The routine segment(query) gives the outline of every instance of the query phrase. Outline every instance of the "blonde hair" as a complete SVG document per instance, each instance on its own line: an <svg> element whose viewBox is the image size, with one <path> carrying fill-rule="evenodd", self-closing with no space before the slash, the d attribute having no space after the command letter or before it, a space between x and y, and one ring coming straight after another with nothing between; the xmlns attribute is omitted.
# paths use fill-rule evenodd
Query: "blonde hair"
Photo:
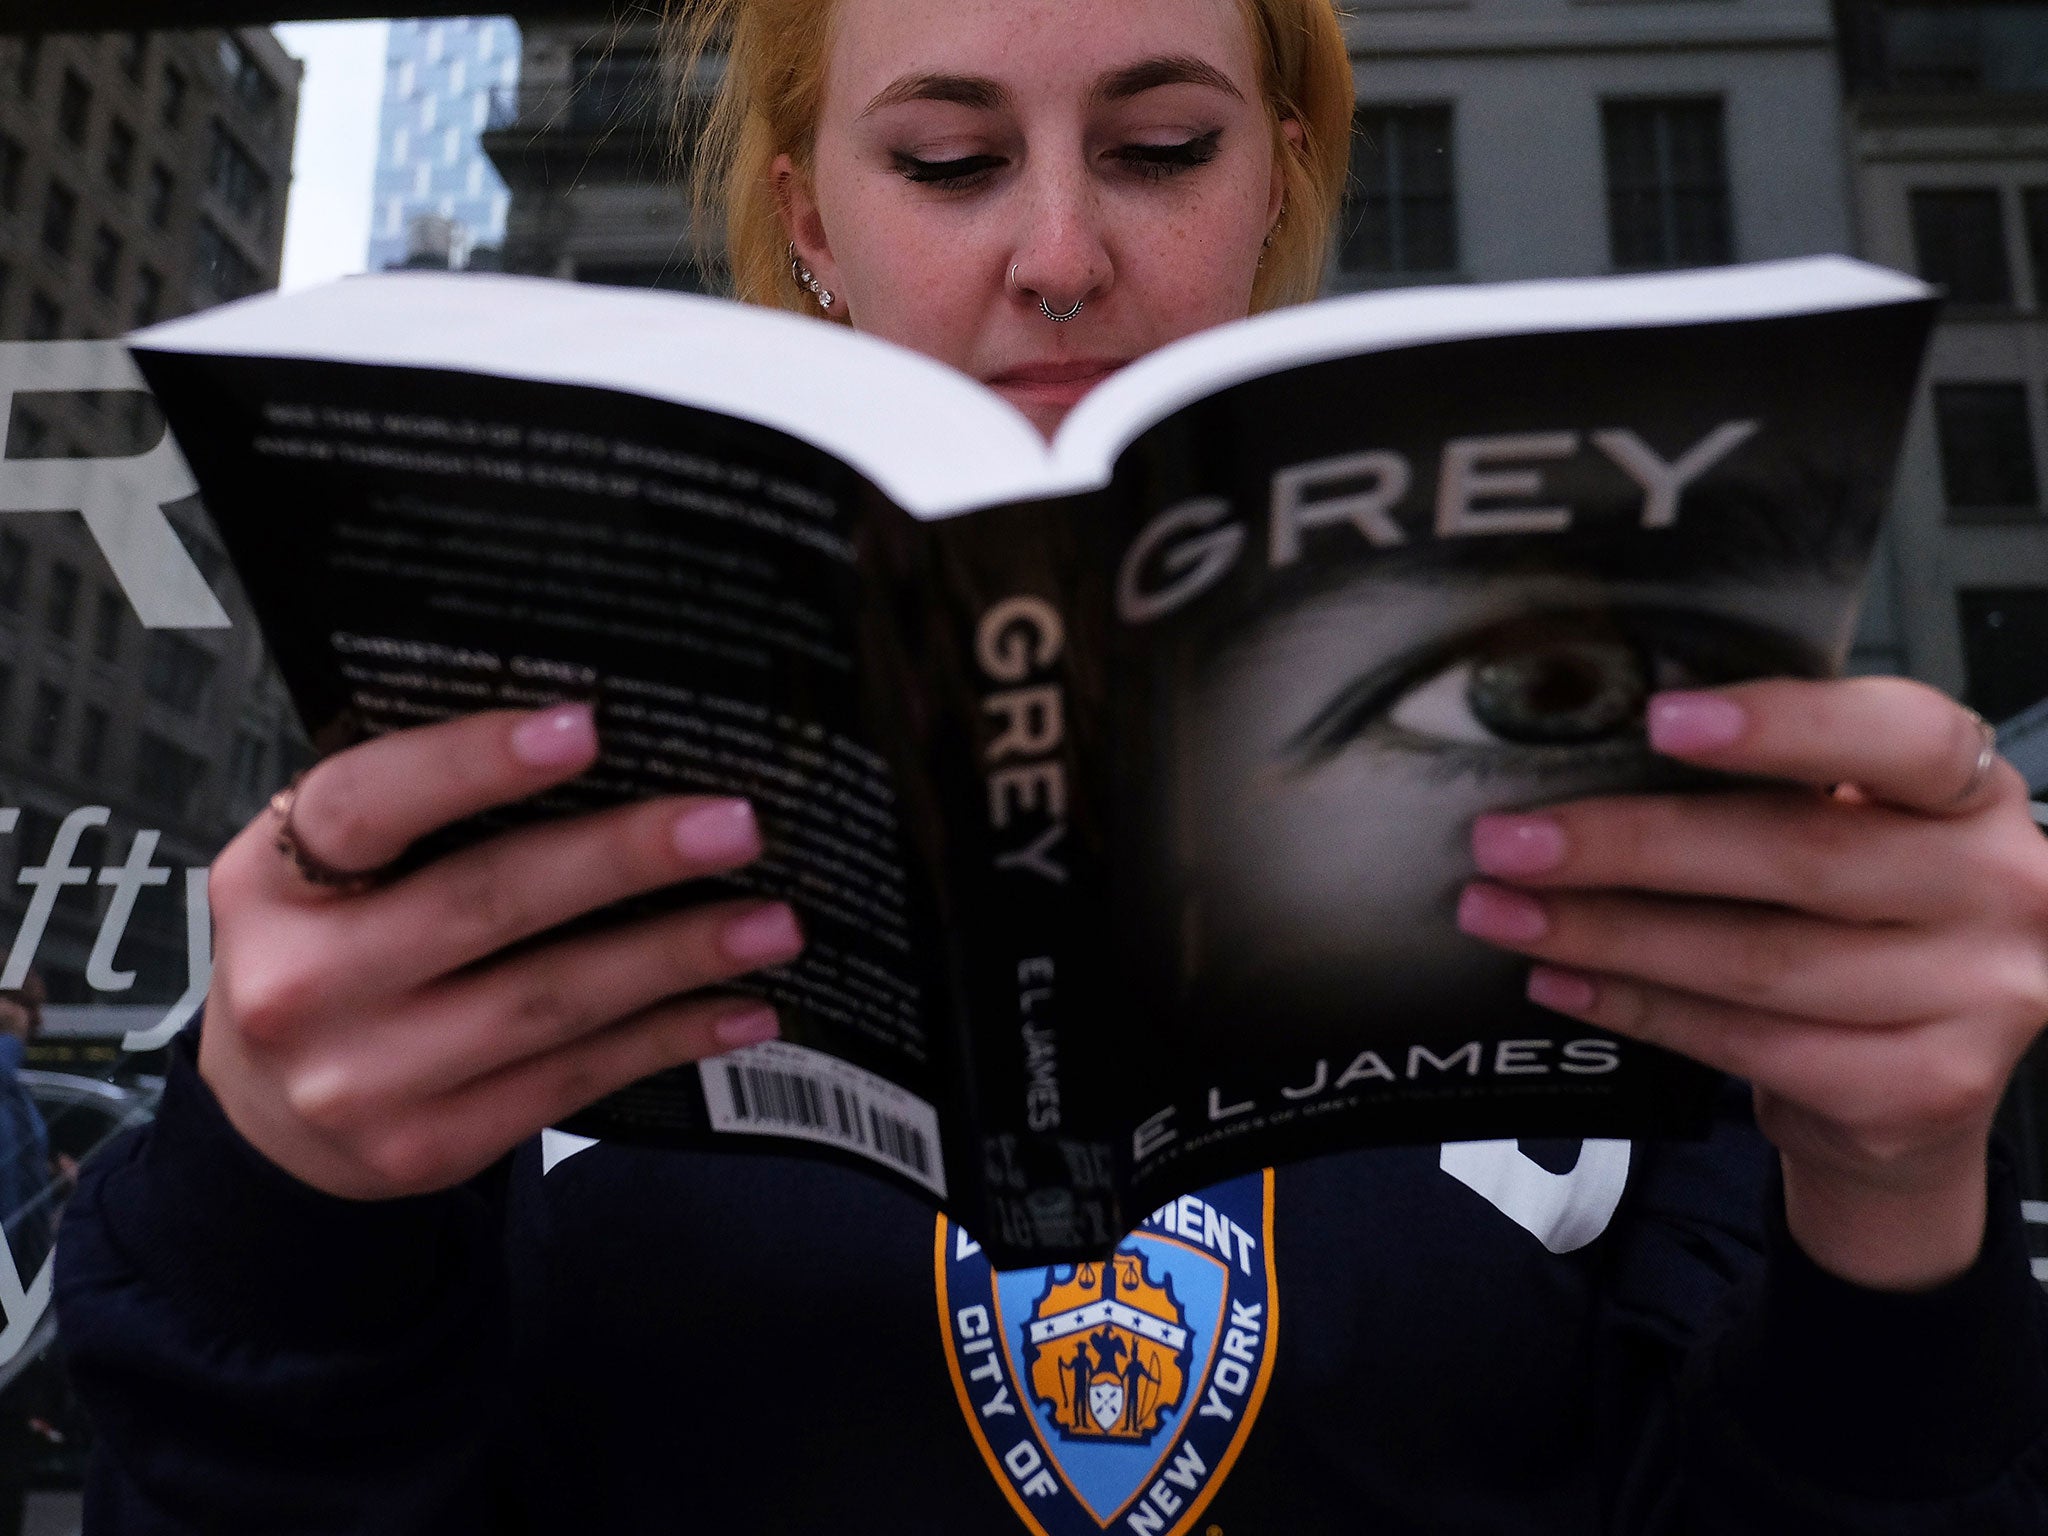
<svg viewBox="0 0 2048 1536"><path fill-rule="evenodd" d="M818 307L791 279L786 234L770 169L778 155L789 154L801 175L811 175L813 141L823 106L834 0L671 0L662 27L677 101L676 156L689 168L697 231L723 226L734 295L744 301L818 316ZM1314 298L1323 278L1330 236L1347 177L1354 88L1348 52L1333 0L1237 0L1259 52L1264 95L1284 182L1282 213L1256 280L1250 308L1256 312ZM691 84L698 68L723 50L726 62L706 115L693 110ZM1301 125L1298 147L1280 130L1284 118Z"/></svg>

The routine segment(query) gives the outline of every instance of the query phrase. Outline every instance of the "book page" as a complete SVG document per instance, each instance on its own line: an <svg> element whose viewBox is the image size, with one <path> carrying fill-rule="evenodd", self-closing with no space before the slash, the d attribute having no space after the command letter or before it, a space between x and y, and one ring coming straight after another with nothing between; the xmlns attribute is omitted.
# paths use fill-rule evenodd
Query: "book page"
<svg viewBox="0 0 2048 1536"><path fill-rule="evenodd" d="M835 324L704 296L616 289L491 274L389 273L350 280L297 294L256 298L153 328L130 339L137 349L230 357L327 360L603 388L716 412L804 440L858 472L917 516L1040 493L1050 479L1047 446L1028 420L993 391L941 363Z"/></svg>
<svg viewBox="0 0 2048 1536"><path fill-rule="evenodd" d="M1076 408L1058 433L1051 483L1060 487L1104 483L1116 459L1143 431L1197 401L1247 381L1348 356L1484 337L1738 321L1858 309L1924 298L1932 291L1915 278L1844 257L1815 257L1675 273L1370 292L1288 308L1191 336L1151 354L1107 381Z"/></svg>
<svg viewBox="0 0 2048 1536"><path fill-rule="evenodd" d="M598 765L566 785L427 839L407 856L414 865L510 825L666 794L740 796L753 803L767 852L747 869L610 910L609 922L683 903L744 895L790 902L810 941L798 961L737 983L778 1006L788 1037L702 1079L688 1067L625 1090L572 1122L580 1133L695 1145L715 1136L794 1136L882 1166L938 1196L948 1187L934 1092L951 1074L952 1036L933 1027L935 955L928 877L903 829L893 740L869 701L903 691L862 637L858 529L870 510L901 517L832 456L763 428L645 398L464 374L345 363L144 354L311 736L321 750L479 710L592 700L602 743Z"/></svg>

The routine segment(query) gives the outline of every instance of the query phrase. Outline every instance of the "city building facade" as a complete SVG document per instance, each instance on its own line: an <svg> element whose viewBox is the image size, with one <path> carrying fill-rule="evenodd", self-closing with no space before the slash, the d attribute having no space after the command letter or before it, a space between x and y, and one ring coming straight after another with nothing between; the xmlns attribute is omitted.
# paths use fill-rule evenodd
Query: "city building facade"
<svg viewBox="0 0 2048 1536"><path fill-rule="evenodd" d="M1832 20L1825 0L1358 0L1346 8L1360 103L1354 153L1354 208L1334 255L1332 287L1345 289L1396 282L1513 280L1708 265L1847 250L1851 239Z"/></svg>
<svg viewBox="0 0 2048 1536"><path fill-rule="evenodd" d="M519 83L520 35L518 23L503 16L392 20L390 28L379 128L369 269L375 271L411 264L460 268L495 265L494 252L503 242L511 195L479 142L496 102Z"/></svg>
<svg viewBox="0 0 2048 1536"><path fill-rule="evenodd" d="M297 731L197 501L187 497L162 509L177 542L159 551L185 580L183 605L161 606L78 512L7 512L0 519L0 930L13 935L0 960L0 986L14 986L32 963L59 1005L163 1012L204 968L203 887L184 871L203 868L297 758ZM68 461L84 511L123 460L150 453L163 440L163 420L109 342L133 328L276 286L302 71L265 28L234 31L0 36L0 388L8 461Z"/></svg>
<svg viewBox="0 0 2048 1536"><path fill-rule="evenodd" d="M484 145L513 193L503 261L507 270L613 285L716 292L724 283L714 239L696 239L674 139L673 91L659 54L657 25L650 19L611 20L597 15L583 21L531 22L525 26L521 84L499 98Z"/></svg>
<svg viewBox="0 0 2048 1536"><path fill-rule="evenodd" d="M1944 291L1946 302L1893 503L1898 608L1912 671L2002 720L2048 696L2048 512L2040 471L2048 462L2048 3L1926 5L1857 0L1843 6L1842 26L1860 249L1874 261L1922 275Z"/></svg>

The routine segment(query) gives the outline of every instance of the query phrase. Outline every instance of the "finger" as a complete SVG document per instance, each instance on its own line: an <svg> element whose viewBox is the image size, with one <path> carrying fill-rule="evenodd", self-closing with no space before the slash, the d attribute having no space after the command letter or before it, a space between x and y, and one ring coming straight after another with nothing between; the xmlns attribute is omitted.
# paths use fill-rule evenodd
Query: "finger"
<svg viewBox="0 0 2048 1536"><path fill-rule="evenodd" d="M1559 966L1609 973L1750 1008L1876 1026L1908 1022L1957 1009L1964 987L1976 988L1983 956L1951 954L1933 933L1893 926L1844 924L1764 906L1599 893L1535 895L1483 882L1466 887L1458 908L1459 927L1473 937Z"/></svg>
<svg viewBox="0 0 2048 1536"><path fill-rule="evenodd" d="M575 776L596 759L597 736L590 705L568 704L534 712L493 711L379 737L324 760L304 776L291 803L291 831L306 855L317 864L339 872L374 872L391 863L427 833L492 807L513 803ZM303 878L281 855L276 860L276 887L297 897L329 895Z"/></svg>
<svg viewBox="0 0 2048 1536"><path fill-rule="evenodd" d="M1987 729L1976 716L1931 687L1897 678L1862 678L1819 682L1779 678L1706 691L1661 694L1651 701L1648 719L1651 744L1660 752L1705 766L1824 787L1848 781L1884 803L1926 814L1944 816L1967 814L2026 792L2016 772L1986 755Z"/></svg>
<svg viewBox="0 0 2048 1536"><path fill-rule="evenodd" d="M1830 1022L1768 1013L1619 978L1538 966L1531 971L1526 993L1538 1005L1600 1028L1670 1050L1741 1079L1848 1127L1874 1127L1950 1119L1988 1096L1995 1100L2003 1073L1965 1038L1961 1027L1878 1032L1848 1031Z"/></svg>
<svg viewBox="0 0 2048 1536"><path fill-rule="evenodd" d="M358 1052L350 1089L370 1100L397 1101L442 1094L529 1060L548 1056L664 1001L720 985L756 970L787 963L800 953L804 939L793 912L779 902L735 901L690 910L559 943L483 971L452 980L386 1027L382 1048Z"/></svg>
<svg viewBox="0 0 2048 1536"><path fill-rule="evenodd" d="M1850 921L1927 920L1971 904L2000 873L1993 848L1958 838L1954 826L1882 806L1825 798L1795 788L1714 795L1626 796L1573 802L1530 814L1481 816L1472 827L1472 854L1480 874L1535 889L1608 888L1769 903Z"/></svg>
<svg viewBox="0 0 2048 1536"><path fill-rule="evenodd" d="M364 1155L386 1187L399 1191L437 1190L475 1173L542 1127L559 1122L609 1094L667 1069L777 1037L779 1028L774 1011L754 998L697 998L656 1007L541 1057L517 1064L422 1105L421 1111L383 1133Z"/></svg>
<svg viewBox="0 0 2048 1536"><path fill-rule="evenodd" d="M520 828L440 859L389 887L375 890L335 909L329 948L338 975L359 975L384 995L423 984L592 910L680 882L732 871L758 858L762 850L758 825L747 801L679 796L617 807L587 815Z"/></svg>

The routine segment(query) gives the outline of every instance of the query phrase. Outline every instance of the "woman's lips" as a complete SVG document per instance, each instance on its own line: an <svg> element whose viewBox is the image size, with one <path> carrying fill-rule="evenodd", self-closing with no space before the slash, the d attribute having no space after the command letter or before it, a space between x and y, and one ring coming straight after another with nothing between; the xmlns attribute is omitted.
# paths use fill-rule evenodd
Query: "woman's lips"
<svg viewBox="0 0 2048 1536"><path fill-rule="evenodd" d="M1079 359L1019 365L992 376L988 385L1016 403L1071 407L1102 382L1126 364L1123 359Z"/></svg>

